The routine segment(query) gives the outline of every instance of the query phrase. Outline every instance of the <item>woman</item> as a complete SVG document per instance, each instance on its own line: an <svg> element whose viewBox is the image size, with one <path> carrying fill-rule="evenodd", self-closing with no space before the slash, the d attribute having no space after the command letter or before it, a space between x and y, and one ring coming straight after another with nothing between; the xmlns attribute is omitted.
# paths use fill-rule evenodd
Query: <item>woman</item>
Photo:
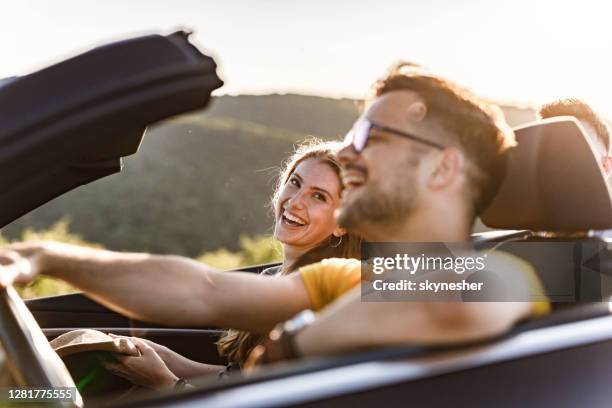
<svg viewBox="0 0 612 408"><path fill-rule="evenodd" d="M341 194L340 167L336 154L340 147L340 143L312 140L298 147L282 168L271 203L275 216L274 236L282 243L283 259L281 266L266 269L262 273L268 275L284 275L295 271L300 267L328 258L359 258L360 239L337 226L334 217L334 210L339 207ZM174 384L177 378L184 378L213 373L228 373L242 365L251 350L262 340L263 336L243 331L231 330L218 343L220 354L228 359L228 367L205 364L190 360L161 345L143 339L132 339L142 352L143 358L119 358L120 363L109 367L113 372L139 385L157 387ZM168 369L161 368L159 357Z"/></svg>

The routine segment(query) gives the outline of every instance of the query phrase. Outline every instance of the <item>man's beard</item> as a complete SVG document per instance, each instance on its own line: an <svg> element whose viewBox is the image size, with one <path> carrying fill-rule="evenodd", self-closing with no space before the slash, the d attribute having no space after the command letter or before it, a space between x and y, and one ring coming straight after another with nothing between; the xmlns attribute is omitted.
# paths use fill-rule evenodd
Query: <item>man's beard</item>
<svg viewBox="0 0 612 408"><path fill-rule="evenodd" d="M380 188L378 184L364 185L365 191L361 192L360 196L347 205L342 207L337 217L337 223L341 227L357 233L367 233L361 228L368 224L380 224L381 227L388 225L396 225L401 221L412 214L417 206L417 195L415 184L414 175L410 174L404 178L398 178L396 184L385 191Z"/></svg>

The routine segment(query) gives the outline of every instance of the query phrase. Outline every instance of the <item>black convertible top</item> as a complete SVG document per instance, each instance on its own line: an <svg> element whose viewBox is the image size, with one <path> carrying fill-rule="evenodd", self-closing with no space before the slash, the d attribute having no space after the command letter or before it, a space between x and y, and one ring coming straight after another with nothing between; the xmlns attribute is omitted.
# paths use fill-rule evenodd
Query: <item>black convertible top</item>
<svg viewBox="0 0 612 408"><path fill-rule="evenodd" d="M102 46L29 75L4 81L0 87L0 228L19 217L61 194L77 187L121 170L121 158L137 151L147 126L167 117L205 107L209 101L211 92L223 84L216 73L216 63L209 57L204 55L187 40L189 34L181 31L168 36L150 35Z"/></svg>

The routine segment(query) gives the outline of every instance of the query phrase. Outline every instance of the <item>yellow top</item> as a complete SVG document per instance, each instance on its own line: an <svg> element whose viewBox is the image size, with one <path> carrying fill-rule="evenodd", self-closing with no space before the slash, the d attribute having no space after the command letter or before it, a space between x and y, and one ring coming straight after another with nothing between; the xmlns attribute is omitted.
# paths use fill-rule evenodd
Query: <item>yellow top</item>
<svg viewBox="0 0 612 408"><path fill-rule="evenodd" d="M313 310L318 311L325 307L343 294L359 284L361 279L360 261L355 259L329 258L317 263L308 265L299 269L301 275L311 301Z"/></svg>
<svg viewBox="0 0 612 408"><path fill-rule="evenodd" d="M331 258L300 268L299 271L310 298L313 310L318 311L324 308L345 293L359 284L361 280L361 261L354 259ZM489 265L493 266L492 270L497 270L508 277L510 277L519 271L526 279L529 290L530 299L543 299L536 301L532 301L532 310L531 317L536 317L548 314L551 308L539 279L533 267L527 262L511 254L496 251L494 257L489 256L489 261L493 261Z"/></svg>

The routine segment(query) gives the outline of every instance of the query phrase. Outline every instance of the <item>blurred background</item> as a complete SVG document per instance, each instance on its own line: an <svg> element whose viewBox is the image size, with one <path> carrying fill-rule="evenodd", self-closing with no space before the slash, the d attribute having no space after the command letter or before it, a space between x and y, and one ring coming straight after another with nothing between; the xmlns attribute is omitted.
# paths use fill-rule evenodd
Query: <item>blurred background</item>
<svg viewBox="0 0 612 408"><path fill-rule="evenodd" d="M536 105L563 97L579 97L607 117L612 119L612 96L611 4L594 0L571 1L521 1L433 0L428 2L404 1L349 1L233 0L217 1L187 0L25 1L2 1L0 48L2 55L0 78L23 75L107 42L150 33L168 34L182 27L194 30L193 41L216 59L225 84L207 110L179 117L150 128L138 154L126 159L124 171L62 196L0 230L0 240L49 238L127 251L144 251L187 255L224 269L279 259L278 245L269 237L273 222L268 204L278 167L296 144L310 135L332 140L345 134L358 114L358 103L372 82L394 61L402 59L423 64L501 105L511 126L534 120ZM28 297L70 291L66 285L43 278L21 292Z"/></svg>

